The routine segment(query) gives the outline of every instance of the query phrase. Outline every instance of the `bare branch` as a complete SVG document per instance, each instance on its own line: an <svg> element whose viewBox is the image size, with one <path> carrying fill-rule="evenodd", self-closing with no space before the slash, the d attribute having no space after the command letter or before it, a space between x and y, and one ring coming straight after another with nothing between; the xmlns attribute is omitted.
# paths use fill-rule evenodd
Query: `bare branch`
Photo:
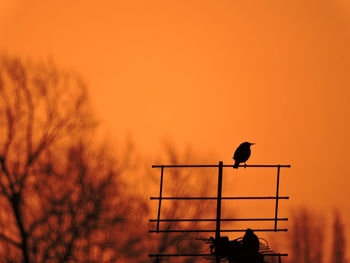
<svg viewBox="0 0 350 263"><path fill-rule="evenodd" d="M5 91L2 85L0 85L0 94L5 104L5 108L7 125L7 134L5 143L1 156L2 159L5 159L7 156L8 151L10 146L12 142L13 136L14 117L12 112L11 107L8 96Z"/></svg>
<svg viewBox="0 0 350 263"><path fill-rule="evenodd" d="M15 241L9 237L2 233L0 233L0 239L17 247L17 248L21 248L21 244L19 242Z"/></svg>
<svg viewBox="0 0 350 263"><path fill-rule="evenodd" d="M1 170L6 177L8 181L9 189L6 189L5 185L2 182L0 185L2 189L2 191L8 199L9 201L12 193L14 192L14 183L11 178L11 175L8 169L7 168L6 163L4 158L0 158L0 162Z"/></svg>
<svg viewBox="0 0 350 263"><path fill-rule="evenodd" d="M27 122L26 133L27 155L27 162L28 164L32 154L32 135L33 131L34 115L34 108L33 103L32 96L28 88L26 83L23 83L23 87L22 88L24 91L27 105L28 117ZM26 170L25 173L27 173L27 170L28 166L26 166Z"/></svg>

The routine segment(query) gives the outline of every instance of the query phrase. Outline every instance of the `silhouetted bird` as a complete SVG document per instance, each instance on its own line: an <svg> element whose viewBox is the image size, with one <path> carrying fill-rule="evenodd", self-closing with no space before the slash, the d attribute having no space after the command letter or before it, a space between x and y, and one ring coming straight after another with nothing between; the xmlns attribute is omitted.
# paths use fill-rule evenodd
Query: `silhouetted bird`
<svg viewBox="0 0 350 263"><path fill-rule="evenodd" d="M259 240L258 238L250 228L249 227L246 231L242 241L242 245L245 250L251 254L257 253L259 250Z"/></svg>
<svg viewBox="0 0 350 263"><path fill-rule="evenodd" d="M234 154L233 158L235 161L233 168L238 168L240 163L245 163L249 158L251 154L250 146L255 144L254 143L244 142L236 149L236 150Z"/></svg>

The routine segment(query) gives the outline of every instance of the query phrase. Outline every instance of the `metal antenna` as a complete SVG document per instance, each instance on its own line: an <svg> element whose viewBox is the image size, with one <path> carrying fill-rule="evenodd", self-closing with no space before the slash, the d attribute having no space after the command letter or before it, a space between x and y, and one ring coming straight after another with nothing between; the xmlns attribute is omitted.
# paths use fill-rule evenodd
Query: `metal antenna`
<svg viewBox="0 0 350 263"><path fill-rule="evenodd" d="M220 240L221 222L221 206L222 188L222 178L223 162L221 161L219 162L218 181L218 185L217 204L217 210L216 225L215 240ZM219 253L216 253L216 262L219 263L220 263L220 257Z"/></svg>
<svg viewBox="0 0 350 263"><path fill-rule="evenodd" d="M215 243L220 241L222 232L245 232L247 229L221 229L221 221L230 221L228 222L239 221L274 221L274 228L252 229L255 232L272 232L287 231L287 229L282 228L278 228L278 221L287 221L289 218L279 218L278 213L279 199L289 199L289 196L279 196L280 172L281 168L290 168L290 165L241 165L238 167L253 168L277 168L276 192L276 196L266 196L222 197L223 167L233 167L233 165L224 165L220 160L218 165L153 165L152 168L161 168L160 183L160 192L158 197L151 197L150 200L159 200L157 215L157 219L149 219L150 222L156 223L156 230L149 230L150 233L177 233L181 232L196 233L215 233ZM212 167L218 167L218 189L216 197L178 197L163 197L163 190L164 172L165 168L209 168ZM172 218L161 219L161 208L162 200L217 200L217 208L216 219L203 219L199 218L189 219L170 219ZM273 218L229 218L221 219L221 200L264 200L266 199L275 200L275 214ZM164 230L160 229L160 222L211 222L209 221L216 222L216 229L166 229ZM197 257L212 258L213 254L202 254L198 253L180 254L156 254L149 254L149 257L155 258L157 263L161 257ZM281 263L281 256L289 256L285 253L277 253L267 252L262 254L265 256L276 256ZM215 253L215 262L219 263L222 257L219 253Z"/></svg>

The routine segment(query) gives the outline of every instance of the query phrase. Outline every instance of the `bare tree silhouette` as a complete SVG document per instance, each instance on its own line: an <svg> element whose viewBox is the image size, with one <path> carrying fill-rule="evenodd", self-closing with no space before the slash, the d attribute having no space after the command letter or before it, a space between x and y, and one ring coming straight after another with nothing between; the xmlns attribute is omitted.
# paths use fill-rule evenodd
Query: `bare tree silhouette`
<svg viewBox="0 0 350 263"><path fill-rule="evenodd" d="M330 262L339 263L346 263L345 255L345 251L346 243L344 231L344 225L342 221L341 216L338 210L334 210L333 229L333 240L331 257Z"/></svg>
<svg viewBox="0 0 350 263"><path fill-rule="evenodd" d="M85 85L78 76L60 71L51 63L38 65L30 62L26 63L17 58L3 56L0 60L0 262L116 262L122 262L123 258L133 257L135 263L142 250L139 244L141 240L138 229L130 226L128 222L140 221L140 217L146 213L147 207L136 197L126 196L121 178L127 167L123 160L116 160L106 146L94 146L93 133L96 122L91 113Z"/></svg>
<svg viewBox="0 0 350 263"><path fill-rule="evenodd" d="M325 234L324 221L323 217L305 208L300 208L293 211L291 219L292 224L289 231L288 238L289 243L291 247L291 256L288 262L299 263L323 263L324 247L323 248Z"/></svg>

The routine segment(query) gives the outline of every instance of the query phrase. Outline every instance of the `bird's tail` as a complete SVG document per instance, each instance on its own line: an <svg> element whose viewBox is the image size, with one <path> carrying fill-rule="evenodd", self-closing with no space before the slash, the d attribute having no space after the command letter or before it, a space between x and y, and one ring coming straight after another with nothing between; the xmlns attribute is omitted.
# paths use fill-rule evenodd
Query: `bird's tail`
<svg viewBox="0 0 350 263"><path fill-rule="evenodd" d="M235 164L233 166L234 169L238 169L239 165L239 162L235 161Z"/></svg>

